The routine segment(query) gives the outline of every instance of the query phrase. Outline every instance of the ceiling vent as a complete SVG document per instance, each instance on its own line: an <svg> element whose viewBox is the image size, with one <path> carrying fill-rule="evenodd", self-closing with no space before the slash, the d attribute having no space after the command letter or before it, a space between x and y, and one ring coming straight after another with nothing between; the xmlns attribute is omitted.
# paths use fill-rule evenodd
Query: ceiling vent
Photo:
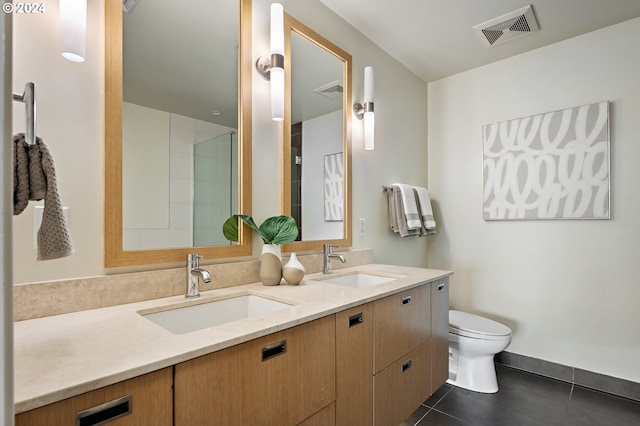
<svg viewBox="0 0 640 426"><path fill-rule="evenodd" d="M334 81L317 88L312 90L316 93L325 96L331 99L338 100L342 99L343 92L344 90L342 86L339 81Z"/></svg>
<svg viewBox="0 0 640 426"><path fill-rule="evenodd" d="M531 4L517 10L495 18L473 27L476 33L486 47L490 47L510 41L530 34L539 30L538 24L535 18Z"/></svg>

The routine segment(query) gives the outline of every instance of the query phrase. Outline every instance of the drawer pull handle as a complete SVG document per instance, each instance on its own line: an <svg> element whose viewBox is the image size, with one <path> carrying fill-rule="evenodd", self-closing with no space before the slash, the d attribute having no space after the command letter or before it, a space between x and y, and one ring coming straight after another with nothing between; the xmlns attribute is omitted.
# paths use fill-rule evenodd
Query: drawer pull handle
<svg viewBox="0 0 640 426"><path fill-rule="evenodd" d="M445 283L440 283L437 287L437 291L439 292L445 290Z"/></svg>
<svg viewBox="0 0 640 426"><path fill-rule="evenodd" d="M76 426L88 426L99 425L129 414L132 412L131 396L130 394L102 404L76 413Z"/></svg>
<svg viewBox="0 0 640 426"><path fill-rule="evenodd" d="M410 368L411 368L412 364L412 362L413 361L409 360L404 363L403 363L401 368L403 373Z"/></svg>
<svg viewBox="0 0 640 426"><path fill-rule="evenodd" d="M262 360L263 362L280 355L286 353L286 339L278 342L268 345L262 348Z"/></svg>
<svg viewBox="0 0 640 426"><path fill-rule="evenodd" d="M363 317L363 313L358 313L358 314L350 316L348 320L349 328L350 328L359 324L363 323L364 319Z"/></svg>
<svg viewBox="0 0 640 426"><path fill-rule="evenodd" d="M413 296L405 296L407 297L403 297L401 301L401 306L405 306L411 303L412 297Z"/></svg>

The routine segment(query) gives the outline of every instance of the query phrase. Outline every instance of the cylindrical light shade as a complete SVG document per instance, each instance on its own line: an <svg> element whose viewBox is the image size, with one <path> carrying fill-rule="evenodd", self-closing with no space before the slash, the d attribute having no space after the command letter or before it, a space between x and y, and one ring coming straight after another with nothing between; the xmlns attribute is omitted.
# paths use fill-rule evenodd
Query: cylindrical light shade
<svg viewBox="0 0 640 426"><path fill-rule="evenodd" d="M284 87L285 83L283 63L284 49L284 23L283 8L281 4L273 3L271 7L270 42L271 63L270 78L272 119L275 121L280 121L284 120Z"/></svg>
<svg viewBox="0 0 640 426"><path fill-rule="evenodd" d="M60 0L60 12L61 40L62 56L67 59L74 62L83 62L85 58L86 32L86 14L87 0Z"/></svg>
<svg viewBox="0 0 640 426"><path fill-rule="evenodd" d="M373 104L374 106L374 72L373 67L367 66L364 70L364 116L363 120L364 122L364 146L365 150L373 150L375 143L375 118Z"/></svg>
<svg viewBox="0 0 640 426"><path fill-rule="evenodd" d="M374 148L375 119L374 112L365 112L363 120L364 122L364 150L373 150Z"/></svg>
<svg viewBox="0 0 640 426"><path fill-rule="evenodd" d="M364 102L365 104L369 102L374 102L374 71L372 66L368 66L364 68Z"/></svg>
<svg viewBox="0 0 640 426"><path fill-rule="evenodd" d="M284 120L284 68L272 67L270 71L271 103L272 119L275 121L280 121Z"/></svg>
<svg viewBox="0 0 640 426"><path fill-rule="evenodd" d="M283 6L278 3L273 3L271 6L271 13L270 18L271 22L270 27L270 53L284 55L284 25Z"/></svg>

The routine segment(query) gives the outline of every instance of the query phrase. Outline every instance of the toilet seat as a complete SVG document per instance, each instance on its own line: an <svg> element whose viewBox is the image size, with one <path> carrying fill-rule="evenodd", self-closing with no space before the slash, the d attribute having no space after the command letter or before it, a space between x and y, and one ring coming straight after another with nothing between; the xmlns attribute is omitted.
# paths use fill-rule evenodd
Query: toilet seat
<svg viewBox="0 0 640 426"><path fill-rule="evenodd" d="M486 340L506 340L511 338L511 328L492 320L464 312L449 310L449 332L456 335L472 338Z"/></svg>

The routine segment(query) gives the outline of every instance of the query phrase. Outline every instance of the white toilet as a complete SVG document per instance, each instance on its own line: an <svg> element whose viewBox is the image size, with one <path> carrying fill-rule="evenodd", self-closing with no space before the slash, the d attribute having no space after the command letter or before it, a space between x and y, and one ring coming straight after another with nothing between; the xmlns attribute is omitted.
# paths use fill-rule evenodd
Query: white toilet
<svg viewBox="0 0 640 426"><path fill-rule="evenodd" d="M502 351L510 344L512 330L508 327L495 321L475 315L450 309L449 314L449 379L447 383L469 390L484 393L494 393L498 391L498 386L494 362L494 355Z"/></svg>

